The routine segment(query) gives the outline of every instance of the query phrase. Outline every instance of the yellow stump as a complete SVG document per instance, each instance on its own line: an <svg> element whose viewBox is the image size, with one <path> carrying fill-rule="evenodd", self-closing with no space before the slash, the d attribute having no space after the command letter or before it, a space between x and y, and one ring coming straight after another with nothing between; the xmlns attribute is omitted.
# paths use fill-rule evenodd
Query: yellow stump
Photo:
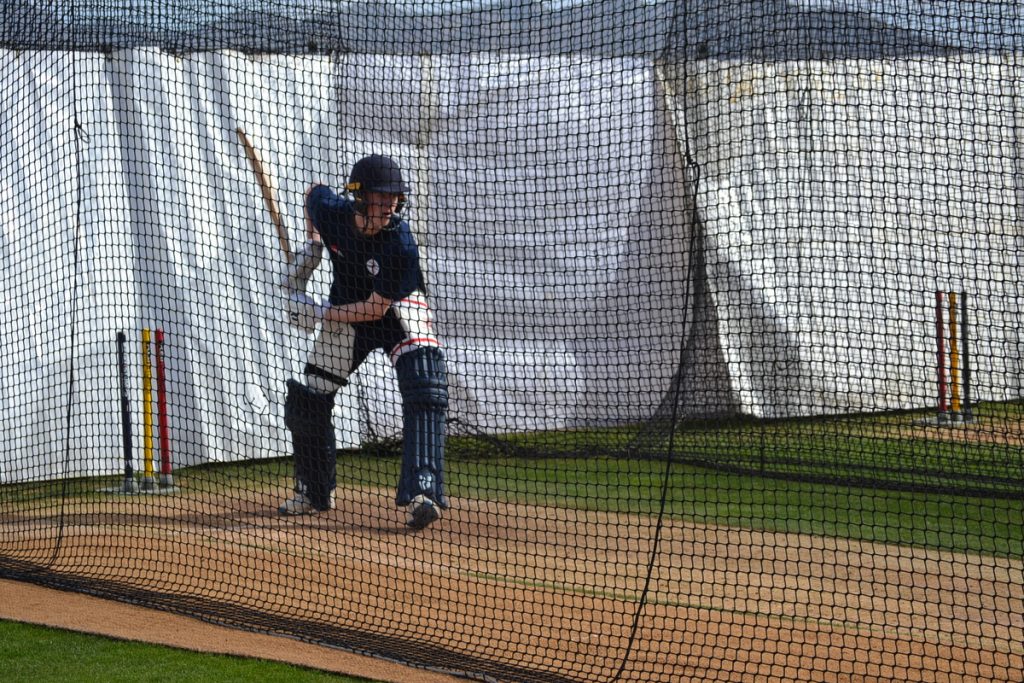
<svg viewBox="0 0 1024 683"><path fill-rule="evenodd" d="M150 356L151 332L150 328L143 328L142 333L142 379L143 401L143 438L144 466L141 490L153 490L155 486L154 459L154 440L153 436L154 418L152 383L152 372Z"/></svg>
<svg viewBox="0 0 1024 683"><path fill-rule="evenodd" d="M957 319L957 292L948 292L949 328L950 336L949 340L950 352L950 378L951 410L954 417L960 416L961 411L960 388L959 357Z"/></svg>

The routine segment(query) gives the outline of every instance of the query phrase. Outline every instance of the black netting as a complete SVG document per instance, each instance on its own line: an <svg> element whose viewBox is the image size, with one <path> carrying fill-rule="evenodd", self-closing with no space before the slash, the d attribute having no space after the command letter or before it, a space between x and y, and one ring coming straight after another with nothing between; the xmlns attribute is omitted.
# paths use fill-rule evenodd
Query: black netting
<svg viewBox="0 0 1024 683"><path fill-rule="evenodd" d="M624 2L160 3L156 1L3 3L0 165L7 192L0 237L5 273L0 361L0 575L337 647L472 679L504 681L849 680L1017 680L1024 667L1023 251L1024 26L1016 3Z"/></svg>

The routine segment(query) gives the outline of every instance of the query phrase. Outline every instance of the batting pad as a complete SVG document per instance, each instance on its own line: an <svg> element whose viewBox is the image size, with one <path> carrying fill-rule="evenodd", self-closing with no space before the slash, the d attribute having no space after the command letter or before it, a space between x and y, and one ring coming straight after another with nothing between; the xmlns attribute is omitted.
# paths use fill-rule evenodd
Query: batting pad
<svg viewBox="0 0 1024 683"><path fill-rule="evenodd" d="M288 390L285 406L285 422L292 434L296 483L295 490L307 496L314 507L321 510L329 509L331 493L336 485L336 446L332 415L335 394L327 394L313 390L297 381L290 379L287 383Z"/></svg>
<svg viewBox="0 0 1024 683"><path fill-rule="evenodd" d="M448 507L443 485L445 438L445 424L448 401L446 368L442 351L435 347L423 347L402 355L396 363L395 368L403 401L403 459L396 500L399 506L408 505L417 494L426 495L443 508Z"/></svg>

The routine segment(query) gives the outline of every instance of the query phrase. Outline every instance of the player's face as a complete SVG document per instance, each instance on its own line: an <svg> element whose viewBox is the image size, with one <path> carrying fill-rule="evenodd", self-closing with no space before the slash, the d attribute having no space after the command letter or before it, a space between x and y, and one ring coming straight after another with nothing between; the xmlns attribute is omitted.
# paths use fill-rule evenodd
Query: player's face
<svg viewBox="0 0 1024 683"><path fill-rule="evenodd" d="M377 192L368 192L365 197L366 201L363 232L369 235L373 235L379 232L389 224L398 206L399 195Z"/></svg>

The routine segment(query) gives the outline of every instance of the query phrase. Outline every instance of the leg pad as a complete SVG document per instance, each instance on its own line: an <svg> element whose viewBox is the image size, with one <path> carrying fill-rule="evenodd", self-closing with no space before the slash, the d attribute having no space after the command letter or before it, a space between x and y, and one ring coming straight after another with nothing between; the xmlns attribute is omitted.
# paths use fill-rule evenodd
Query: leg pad
<svg viewBox="0 0 1024 683"><path fill-rule="evenodd" d="M418 495L425 495L444 509L448 504L444 491L444 459L448 398L446 368L442 351L435 347L424 347L404 354L396 361L395 368L403 401L403 459L396 501L399 506L406 506Z"/></svg>
<svg viewBox="0 0 1024 683"><path fill-rule="evenodd" d="M331 508L331 495L336 485L336 442L332 418L335 395L316 391L295 380L288 380L284 414L286 425L292 433L296 485L294 491L304 494L316 509L325 510Z"/></svg>

